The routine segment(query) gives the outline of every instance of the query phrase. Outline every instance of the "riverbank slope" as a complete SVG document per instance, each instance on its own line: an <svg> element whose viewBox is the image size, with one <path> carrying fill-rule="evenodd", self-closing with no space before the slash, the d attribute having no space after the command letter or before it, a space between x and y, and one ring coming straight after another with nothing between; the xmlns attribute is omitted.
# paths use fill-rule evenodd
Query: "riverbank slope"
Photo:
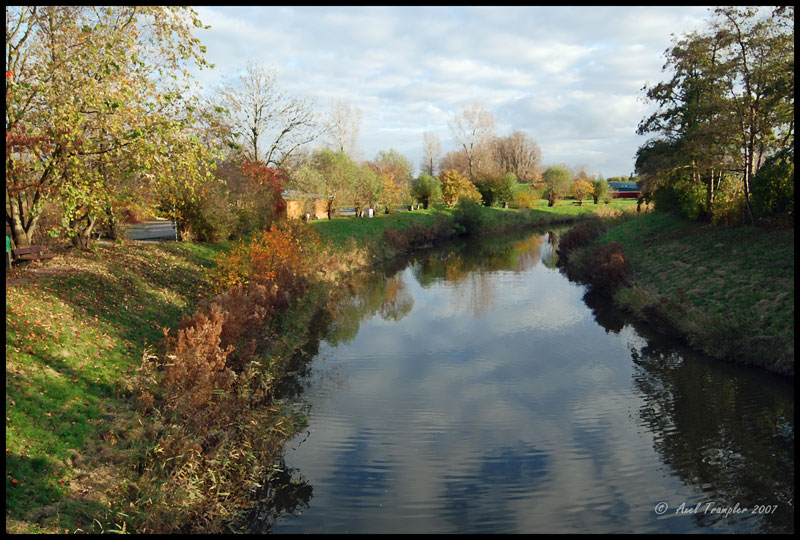
<svg viewBox="0 0 800 540"><path fill-rule="evenodd" d="M684 220L663 212L653 212L617 223L589 245L577 250L569 259L570 268L579 274L592 250L615 242L620 244L630 265L631 276L627 285L613 293L615 304L664 332L682 337L693 346L711 357L756 366L784 375L794 376L794 228L719 227Z"/></svg>

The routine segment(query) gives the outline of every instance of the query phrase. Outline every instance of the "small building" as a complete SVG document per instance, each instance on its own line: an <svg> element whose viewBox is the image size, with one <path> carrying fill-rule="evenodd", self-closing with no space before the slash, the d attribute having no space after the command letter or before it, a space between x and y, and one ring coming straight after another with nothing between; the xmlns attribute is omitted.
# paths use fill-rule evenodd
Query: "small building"
<svg viewBox="0 0 800 540"><path fill-rule="evenodd" d="M282 196L286 204L286 215L287 219L303 219L307 213L311 219L327 219L327 200L324 196L316 194L309 194L294 190L287 190L282 192Z"/></svg>
<svg viewBox="0 0 800 540"><path fill-rule="evenodd" d="M635 182L608 182L614 198L639 198L641 195L641 191Z"/></svg>

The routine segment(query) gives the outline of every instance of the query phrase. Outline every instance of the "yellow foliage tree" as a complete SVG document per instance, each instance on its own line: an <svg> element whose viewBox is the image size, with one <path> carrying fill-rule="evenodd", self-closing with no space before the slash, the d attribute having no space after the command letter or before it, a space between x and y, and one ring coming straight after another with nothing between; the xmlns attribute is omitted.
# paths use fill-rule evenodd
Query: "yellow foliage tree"
<svg viewBox="0 0 800 540"><path fill-rule="evenodd" d="M574 196L580 206L584 199L588 197L594 193L594 189L593 185L589 182L585 180L576 180L573 185L574 191Z"/></svg>
<svg viewBox="0 0 800 540"><path fill-rule="evenodd" d="M477 202L481 202L482 196L474 184L465 176L454 169L449 169L441 174L441 188L443 201L451 208L461 199L465 199Z"/></svg>

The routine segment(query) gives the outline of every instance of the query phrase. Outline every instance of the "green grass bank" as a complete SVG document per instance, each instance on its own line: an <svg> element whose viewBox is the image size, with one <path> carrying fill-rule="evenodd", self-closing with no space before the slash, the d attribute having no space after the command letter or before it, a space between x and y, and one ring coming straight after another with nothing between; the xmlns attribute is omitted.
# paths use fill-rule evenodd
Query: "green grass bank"
<svg viewBox="0 0 800 540"><path fill-rule="evenodd" d="M370 246L375 253L383 253L386 247L382 245L385 231L389 229L402 230L417 226L435 227L438 221L448 224L453 220L453 209L442 207L434 208L395 212L388 214L378 214L372 218L337 217L332 220L318 220L310 223L326 242L343 251L352 246ZM515 228L535 227L542 225L568 223L580 218L595 215L606 217L617 215L621 212L631 212L636 210L636 201L629 199L615 199L609 204L595 204L588 200L579 206L572 200L559 200L554 207L549 207L546 200L537 200L531 209L480 208L483 220L483 229L486 234L496 233Z"/></svg>
<svg viewBox="0 0 800 540"><path fill-rule="evenodd" d="M630 264L631 278L628 284L615 291L613 298L617 305L664 332L679 336L696 348L713 358L761 367L775 373L794 376L794 228L718 227L684 220L666 213L654 212L618 222L588 246L577 250L569 257L570 265L580 271L592 249L618 242Z"/></svg>
<svg viewBox="0 0 800 540"><path fill-rule="evenodd" d="M81 252L68 248L56 251L57 257L49 262L35 262L7 273L6 295L6 530L13 533L100 532L121 529L127 518L108 506L114 497L114 488L132 472L124 469L126 453L137 442L130 428L135 425L130 379L141 364L144 351L156 351L163 337L162 328L173 326L201 300L210 294L203 274L226 245L129 242L122 244L100 241L92 252Z"/></svg>

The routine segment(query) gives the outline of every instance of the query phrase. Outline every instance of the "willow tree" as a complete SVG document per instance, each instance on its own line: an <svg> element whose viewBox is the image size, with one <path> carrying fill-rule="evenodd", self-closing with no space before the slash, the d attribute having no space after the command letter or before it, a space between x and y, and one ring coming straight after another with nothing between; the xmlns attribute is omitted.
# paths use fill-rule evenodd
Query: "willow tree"
<svg viewBox="0 0 800 540"><path fill-rule="evenodd" d="M316 194L326 199L328 219L332 219L335 207L343 202L349 202L353 200L354 188L354 180L359 174L359 167L345 152L337 152L324 148L314 152L310 161L299 168L290 178L290 187L297 189L308 194Z"/></svg>
<svg viewBox="0 0 800 540"><path fill-rule="evenodd" d="M205 67L204 48L192 33L203 25L190 8L147 6L24 6L6 8L6 219L16 246L30 245L45 203L56 200L63 207L62 228L78 247L85 248L98 219L120 198L140 196L151 191L147 181L159 164L156 140L177 136L184 127L172 121L177 110L190 111L192 107L180 97L187 94L189 63ZM172 162L183 161L175 152L169 157Z"/></svg>

